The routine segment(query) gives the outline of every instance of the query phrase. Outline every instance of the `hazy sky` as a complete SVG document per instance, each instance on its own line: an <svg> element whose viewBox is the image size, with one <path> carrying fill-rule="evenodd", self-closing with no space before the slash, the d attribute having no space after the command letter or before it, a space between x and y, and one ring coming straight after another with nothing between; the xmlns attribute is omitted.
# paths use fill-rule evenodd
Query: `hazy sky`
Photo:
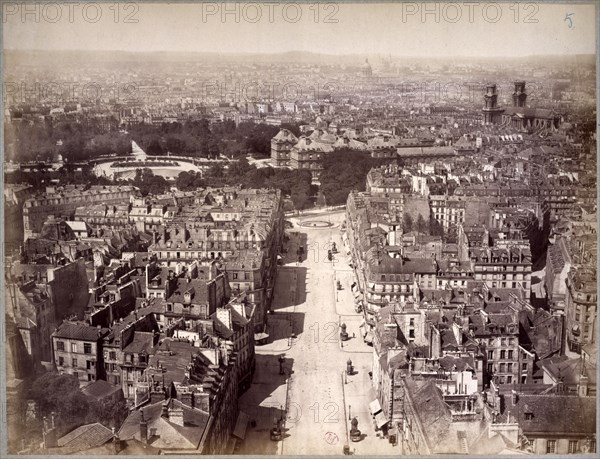
<svg viewBox="0 0 600 459"><path fill-rule="evenodd" d="M543 4L480 3L472 6L467 3L426 3L338 4L321 4L295 3L286 7L282 4L254 3L154 4L132 3L115 8L114 4L92 4L81 1L70 8L66 2L58 2L53 5L30 4L26 12L20 1L3 5L3 36L5 49L69 49L92 50L242 52L283 52L293 50L338 54L389 54L403 56L520 56L536 54L562 54L595 53L595 9L593 5ZM432 12L423 16L425 7ZM225 7L231 11L223 16Z"/></svg>

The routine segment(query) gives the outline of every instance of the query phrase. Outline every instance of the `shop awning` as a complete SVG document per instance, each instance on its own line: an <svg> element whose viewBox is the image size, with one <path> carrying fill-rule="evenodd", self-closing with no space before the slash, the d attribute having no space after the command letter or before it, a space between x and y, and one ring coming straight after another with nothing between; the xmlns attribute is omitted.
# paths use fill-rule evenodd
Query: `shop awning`
<svg viewBox="0 0 600 459"><path fill-rule="evenodd" d="M376 399L369 404L369 407L371 414L375 415L381 411L381 407L379 401Z"/></svg>
<svg viewBox="0 0 600 459"><path fill-rule="evenodd" d="M375 419L377 427L380 428L387 424L388 420L383 413L384 412L380 412L376 414Z"/></svg>
<svg viewBox="0 0 600 459"><path fill-rule="evenodd" d="M249 420L249 416L243 412L240 411L237 420L233 433L233 435L243 440L245 437L247 427Z"/></svg>

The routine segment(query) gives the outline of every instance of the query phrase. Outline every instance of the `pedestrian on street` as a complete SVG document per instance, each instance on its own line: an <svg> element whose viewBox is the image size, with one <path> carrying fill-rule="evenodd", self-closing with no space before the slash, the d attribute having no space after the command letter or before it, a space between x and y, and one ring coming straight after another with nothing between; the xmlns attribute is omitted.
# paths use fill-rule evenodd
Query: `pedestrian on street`
<svg viewBox="0 0 600 459"><path fill-rule="evenodd" d="M353 332L353 338L355 338L355 332Z"/></svg>

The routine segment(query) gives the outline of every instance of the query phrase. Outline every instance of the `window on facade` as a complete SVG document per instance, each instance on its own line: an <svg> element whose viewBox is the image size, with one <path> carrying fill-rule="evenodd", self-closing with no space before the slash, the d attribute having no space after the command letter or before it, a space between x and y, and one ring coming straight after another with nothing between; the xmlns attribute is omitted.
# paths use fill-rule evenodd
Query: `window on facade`
<svg viewBox="0 0 600 459"><path fill-rule="evenodd" d="M513 359L513 350L509 350L508 353L508 359Z"/></svg>
<svg viewBox="0 0 600 459"><path fill-rule="evenodd" d="M87 354L91 354L92 352L92 347L91 343L84 343L84 353Z"/></svg>
<svg viewBox="0 0 600 459"><path fill-rule="evenodd" d="M72 366L73 368L77 368L78 364L77 363L77 359L72 359Z"/></svg>
<svg viewBox="0 0 600 459"><path fill-rule="evenodd" d="M503 373L505 372L506 368L505 369L505 364L503 363L501 363L499 369L500 372Z"/></svg>
<svg viewBox="0 0 600 459"><path fill-rule="evenodd" d="M507 378L506 383L508 384L512 384L512 376L507 376Z"/></svg>
<svg viewBox="0 0 600 459"><path fill-rule="evenodd" d="M112 351L110 352L109 353L109 359L112 360L116 360L116 352Z"/></svg>
<svg viewBox="0 0 600 459"><path fill-rule="evenodd" d="M508 363L507 366L507 371L508 373L512 373L513 371L513 365L512 363Z"/></svg>
<svg viewBox="0 0 600 459"><path fill-rule="evenodd" d="M526 363L522 363L522 371L527 371L528 367L527 363L525 362Z"/></svg>
<svg viewBox="0 0 600 459"><path fill-rule="evenodd" d="M546 453L549 454L554 454L556 451L556 440L547 440L546 449Z"/></svg>
<svg viewBox="0 0 600 459"><path fill-rule="evenodd" d="M576 440L569 440L568 449L568 453L573 454L577 453L578 445L578 441Z"/></svg>
<svg viewBox="0 0 600 459"><path fill-rule="evenodd" d="M94 381L95 379L95 375L91 374L86 375L88 376L88 381Z"/></svg>
<svg viewBox="0 0 600 459"><path fill-rule="evenodd" d="M64 351L64 342L61 341L57 341L57 350L60 351Z"/></svg>
<svg viewBox="0 0 600 459"><path fill-rule="evenodd" d="M76 353L77 351L77 344L75 343L71 343L71 352Z"/></svg>
<svg viewBox="0 0 600 459"><path fill-rule="evenodd" d="M507 358L506 357L506 352L505 350L501 350L500 354L500 358L503 359Z"/></svg>
<svg viewBox="0 0 600 459"><path fill-rule="evenodd" d="M59 366L64 366L64 359L63 357L59 357L58 362Z"/></svg>
<svg viewBox="0 0 600 459"><path fill-rule="evenodd" d="M494 358L493 351L489 350L491 351L488 351L488 360L492 360Z"/></svg>

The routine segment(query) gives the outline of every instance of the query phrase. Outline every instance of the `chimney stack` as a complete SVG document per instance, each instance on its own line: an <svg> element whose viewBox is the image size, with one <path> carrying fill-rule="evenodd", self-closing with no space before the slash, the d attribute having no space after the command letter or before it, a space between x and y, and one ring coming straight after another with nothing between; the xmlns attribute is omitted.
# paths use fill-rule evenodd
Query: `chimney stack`
<svg viewBox="0 0 600 459"><path fill-rule="evenodd" d="M114 454L116 455L120 453L121 449L121 442L119 437L117 433L116 434L116 430L113 426L112 430L113 438L113 446Z"/></svg>
<svg viewBox="0 0 600 459"><path fill-rule="evenodd" d="M142 408L140 411L140 435L141 441L143 444L147 444L148 440L148 426L147 422L144 417L144 413Z"/></svg>

